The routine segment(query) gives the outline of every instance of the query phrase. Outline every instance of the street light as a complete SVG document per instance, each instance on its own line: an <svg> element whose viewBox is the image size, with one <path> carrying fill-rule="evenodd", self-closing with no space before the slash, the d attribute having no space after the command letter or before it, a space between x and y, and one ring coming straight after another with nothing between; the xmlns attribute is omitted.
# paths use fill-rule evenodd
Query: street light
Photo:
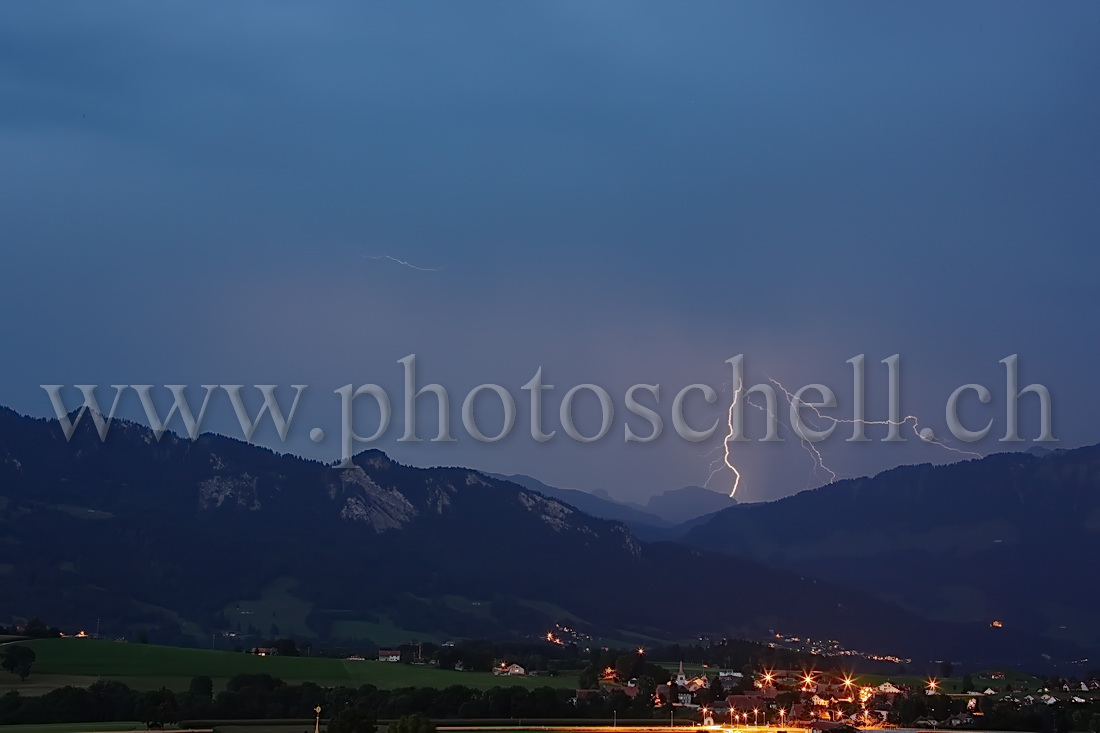
<svg viewBox="0 0 1100 733"><path fill-rule="evenodd" d="M315 733L319 733L319 723L321 710L321 706L317 705L314 710L316 715L315 722Z"/></svg>
<svg viewBox="0 0 1100 733"><path fill-rule="evenodd" d="M785 718L786 712L785 708L779 708L779 713L781 721L781 726L784 725Z"/></svg>
<svg viewBox="0 0 1100 733"><path fill-rule="evenodd" d="M754 725L758 726L759 725L758 716L759 712L758 708L754 708L753 710L754 716Z"/></svg>

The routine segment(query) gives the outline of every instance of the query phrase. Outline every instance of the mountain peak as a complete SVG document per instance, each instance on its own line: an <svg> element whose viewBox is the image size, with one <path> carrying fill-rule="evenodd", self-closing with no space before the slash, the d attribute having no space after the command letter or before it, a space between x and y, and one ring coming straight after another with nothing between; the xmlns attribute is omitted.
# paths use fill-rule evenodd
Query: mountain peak
<svg viewBox="0 0 1100 733"><path fill-rule="evenodd" d="M645 509L669 522L676 524L692 520L704 515L713 513L737 504L736 500L724 493L717 492L703 487L693 485L675 489L671 489L650 498Z"/></svg>

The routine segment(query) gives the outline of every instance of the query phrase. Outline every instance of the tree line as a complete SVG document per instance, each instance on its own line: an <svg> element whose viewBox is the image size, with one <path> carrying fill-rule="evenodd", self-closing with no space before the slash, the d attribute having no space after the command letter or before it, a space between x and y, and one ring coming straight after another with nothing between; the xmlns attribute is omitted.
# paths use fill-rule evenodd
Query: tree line
<svg viewBox="0 0 1100 733"><path fill-rule="evenodd" d="M500 686L484 690L458 685L445 688L410 687L386 690L373 686L324 688L312 683L290 684L266 674L235 676L229 680L224 691L214 694L211 677L194 677L187 691L177 693L166 689L142 692L117 681L100 680L87 688L65 686L39 696L25 696L13 690L0 698L0 724L58 723L133 720L156 724L168 724L184 720L313 718L315 707L320 706L328 716L351 709L372 719L396 719L417 713L433 718L599 718L612 716L647 716L652 710L652 700L631 699L618 690L607 696L586 696L578 700L574 689L545 687Z"/></svg>

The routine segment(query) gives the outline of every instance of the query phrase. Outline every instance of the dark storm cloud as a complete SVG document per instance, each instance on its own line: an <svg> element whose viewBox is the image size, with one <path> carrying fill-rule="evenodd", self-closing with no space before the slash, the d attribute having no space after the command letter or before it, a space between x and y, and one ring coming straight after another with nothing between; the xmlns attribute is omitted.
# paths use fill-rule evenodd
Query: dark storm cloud
<svg viewBox="0 0 1100 733"><path fill-rule="evenodd" d="M538 364L554 365L563 380L682 383L723 377L722 360L739 352L792 380L847 382L844 359L865 351L873 361L901 351L911 365L913 404L940 420L945 393L974 378L997 384L999 358L1013 352L1057 394L1065 442L1093 442L1091 365L1096 348L1079 337L1080 322L1095 313L1100 155L1100 10L1092 4L684 4L678 3L66 4L9 3L0 8L0 189L7 307L30 311L2 328L7 347L22 358L5 364L1 402L43 415L42 382L302 381L321 384L367 381L413 350L438 365L433 380L524 382ZM444 459L638 495L706 476L693 445L629 452L621 446L579 451L520 444L503 451L457 446ZM755 450L745 456L768 480L756 499L802 487L808 466L794 453ZM839 451L846 472L860 472L935 455ZM386 254L441 272L421 273L361 257ZM406 450L401 458L433 463L431 450Z"/></svg>

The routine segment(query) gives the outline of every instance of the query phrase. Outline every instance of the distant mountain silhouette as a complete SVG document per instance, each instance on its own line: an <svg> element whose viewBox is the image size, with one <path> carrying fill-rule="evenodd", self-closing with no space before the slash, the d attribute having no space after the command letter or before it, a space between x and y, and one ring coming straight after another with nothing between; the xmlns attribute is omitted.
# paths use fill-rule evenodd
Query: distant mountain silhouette
<svg viewBox="0 0 1100 733"><path fill-rule="evenodd" d="M943 466L921 465L896 468L870 478L847 480L771 503L747 505L719 513L683 534L683 542L860 588L930 619L990 623L997 619L1006 628L1025 628L1055 639L1067 639L1094 647L1100 646L1100 591L1094 582L1100 550L1100 446L1067 451L1034 450L996 455Z"/></svg>
<svg viewBox="0 0 1100 733"><path fill-rule="evenodd" d="M674 523L634 505L615 501L603 490L588 492L576 489L564 489L552 486L529 476L521 474L512 475L488 474L492 477L513 482L523 487L537 491L545 495L565 502L594 517L624 522L633 529L640 527L671 527Z"/></svg>
<svg viewBox="0 0 1100 733"><path fill-rule="evenodd" d="M488 474L496 478L513 481L525 487L564 501L593 516L623 522L642 535L665 536L671 530L686 531L680 525L708 514L713 513L737 504L736 500L725 494L697 486L691 486L669 490L649 498L645 504L615 500L603 489L588 491L555 487L526 475ZM669 536L676 535L674 531Z"/></svg>
<svg viewBox="0 0 1100 733"><path fill-rule="evenodd" d="M718 492L699 486L688 486L683 488L670 490L650 498L645 506L647 511L660 517L670 524L678 524L734 506L738 502L727 494Z"/></svg>
<svg viewBox="0 0 1100 733"><path fill-rule="evenodd" d="M822 569L819 557L777 571L747 556L752 537L767 536L768 527L738 523L740 535L720 536L721 521L761 511L755 504L724 511L693 539L742 554L742 559L675 544L640 542L624 524L589 516L565 501L464 468L411 469L372 449L356 456L353 468L340 469L210 434L192 442L166 433L159 442L142 426L117 420L103 443L88 420L81 421L71 442L65 441L56 422L27 418L0 407L0 622L35 615L71 628L90 627L99 619L107 636L149 629L152 641L193 642L217 631L383 641L438 637L528 637L541 635L556 621L614 641L676 640L702 635L760 639L776 630L805 637L837 639L852 647L919 658L1041 663L1045 653L1055 660L1081 656L1079 645L1035 638L1016 617L1006 616L1006 629L990 630L988 623L950 624L928 621L874 596L882 589L854 590L809 575ZM823 536L842 546L817 513L794 525L786 514L773 519L771 548L783 548L782 535L796 548ZM1021 491L1038 498L1045 475L1027 473L1038 489L1009 482L1006 495L988 497L1006 504ZM1076 481L1078 465L1050 464L1054 484ZM1010 568L978 565L972 571L1002 577ZM890 566L895 577L921 577L907 566ZM1088 572L1083 559L1063 556L1067 566ZM1091 596L1090 579L1083 576L1074 591ZM1008 470L1032 457L1002 459ZM975 502L962 502L963 514L975 512ZM1054 538L1064 528L1041 525ZM1080 519L1096 524L1094 516L1083 510Z"/></svg>

